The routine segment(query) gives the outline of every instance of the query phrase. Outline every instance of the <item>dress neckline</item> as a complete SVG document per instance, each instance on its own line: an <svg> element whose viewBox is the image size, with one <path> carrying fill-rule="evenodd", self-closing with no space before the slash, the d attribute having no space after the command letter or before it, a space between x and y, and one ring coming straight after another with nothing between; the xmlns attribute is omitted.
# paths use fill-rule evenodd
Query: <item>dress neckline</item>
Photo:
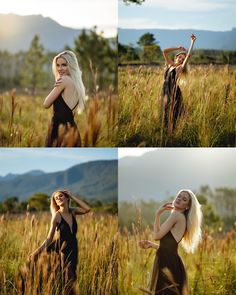
<svg viewBox="0 0 236 295"><path fill-rule="evenodd" d="M70 226L68 222L67 222L63 216L59 210L59 212L60 214L62 219L63 219L68 226L70 230L71 234L73 234L73 222L74 222L73 218L73 214L71 212L72 218L72 225Z"/></svg>

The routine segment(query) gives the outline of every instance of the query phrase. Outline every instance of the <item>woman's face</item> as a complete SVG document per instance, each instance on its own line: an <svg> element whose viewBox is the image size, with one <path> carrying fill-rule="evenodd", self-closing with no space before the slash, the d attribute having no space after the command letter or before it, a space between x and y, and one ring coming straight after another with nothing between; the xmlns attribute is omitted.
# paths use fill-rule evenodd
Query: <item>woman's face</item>
<svg viewBox="0 0 236 295"><path fill-rule="evenodd" d="M68 198L61 192L57 192L54 197L54 199L57 205L63 207L64 207L67 202L68 202Z"/></svg>
<svg viewBox="0 0 236 295"><path fill-rule="evenodd" d="M56 62L56 67L57 71L60 76L69 75L69 71L67 62L63 57L59 57Z"/></svg>
<svg viewBox="0 0 236 295"><path fill-rule="evenodd" d="M173 203L173 206L178 209L184 210L189 209L190 199L190 197L188 193L189 192L183 191L179 193L175 199Z"/></svg>
<svg viewBox="0 0 236 295"><path fill-rule="evenodd" d="M185 54L180 54L176 56L176 63L178 64L182 64L183 63L185 58Z"/></svg>

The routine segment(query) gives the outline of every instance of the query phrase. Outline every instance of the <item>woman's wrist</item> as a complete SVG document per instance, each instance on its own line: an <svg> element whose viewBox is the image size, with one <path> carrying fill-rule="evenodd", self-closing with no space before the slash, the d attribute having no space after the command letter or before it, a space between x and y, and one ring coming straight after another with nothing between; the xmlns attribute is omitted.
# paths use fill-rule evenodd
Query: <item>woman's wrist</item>
<svg viewBox="0 0 236 295"><path fill-rule="evenodd" d="M154 243L152 243L152 248L157 249L158 249L158 245Z"/></svg>
<svg viewBox="0 0 236 295"><path fill-rule="evenodd" d="M163 209L158 209L156 212L156 216L158 217L164 212Z"/></svg>

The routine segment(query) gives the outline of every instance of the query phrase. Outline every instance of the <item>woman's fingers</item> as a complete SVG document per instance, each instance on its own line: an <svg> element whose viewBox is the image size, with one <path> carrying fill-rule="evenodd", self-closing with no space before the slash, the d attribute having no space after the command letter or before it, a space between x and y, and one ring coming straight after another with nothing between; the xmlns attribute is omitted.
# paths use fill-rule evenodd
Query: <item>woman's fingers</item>
<svg viewBox="0 0 236 295"><path fill-rule="evenodd" d="M146 240L140 240L142 241L138 241L140 242L138 243L140 247L140 248L145 249L149 248L150 246L150 242Z"/></svg>
<svg viewBox="0 0 236 295"><path fill-rule="evenodd" d="M56 87L61 84L62 80L62 78L60 76L56 81L54 85L54 87Z"/></svg>
<svg viewBox="0 0 236 295"><path fill-rule="evenodd" d="M192 33L191 38L194 42L196 40L196 36L193 34Z"/></svg>

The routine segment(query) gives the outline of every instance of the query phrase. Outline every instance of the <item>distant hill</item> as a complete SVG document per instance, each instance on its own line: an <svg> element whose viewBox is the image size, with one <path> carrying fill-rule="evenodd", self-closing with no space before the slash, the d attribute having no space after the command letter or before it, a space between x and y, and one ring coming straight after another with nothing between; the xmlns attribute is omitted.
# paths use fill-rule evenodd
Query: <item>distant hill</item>
<svg viewBox="0 0 236 295"><path fill-rule="evenodd" d="M41 41L45 48L51 51L62 51L65 45L73 46L74 40L81 33L81 29L74 29L65 27L48 17L44 17L40 15L21 16L13 14L0 14L0 50L7 50L14 53L19 51L28 49L31 41L36 34L40 36Z"/></svg>
<svg viewBox="0 0 236 295"><path fill-rule="evenodd" d="M11 177L2 177L0 181L0 202L7 197L16 196L22 201L33 195L34 193L41 192L49 195L56 190L61 188L68 189L75 194L78 194L82 196L86 199L96 199L105 202L117 201L118 196L117 195L117 160L103 160L101 161L95 161L76 165L66 170L52 173L46 173L36 170L20 175L11 174Z"/></svg>
<svg viewBox="0 0 236 295"><path fill-rule="evenodd" d="M16 174L10 173L5 176L4 177L0 176L0 182L3 181L9 181L14 179L18 177L19 175L20 174ZM29 176L34 176L43 175L44 173L43 171L39 170L34 170L30 171L22 175Z"/></svg>
<svg viewBox="0 0 236 295"><path fill-rule="evenodd" d="M122 29L118 29L119 42L126 45L133 44L133 46L137 46L137 42L142 35L148 32L152 33L155 37L159 44L161 48L174 47L182 45L187 48L189 47L191 34L193 33L197 36L197 40L195 44L195 49L207 49L230 50L236 50L236 28L234 28L230 31L208 31L204 30L182 29L177 30L161 29Z"/></svg>

